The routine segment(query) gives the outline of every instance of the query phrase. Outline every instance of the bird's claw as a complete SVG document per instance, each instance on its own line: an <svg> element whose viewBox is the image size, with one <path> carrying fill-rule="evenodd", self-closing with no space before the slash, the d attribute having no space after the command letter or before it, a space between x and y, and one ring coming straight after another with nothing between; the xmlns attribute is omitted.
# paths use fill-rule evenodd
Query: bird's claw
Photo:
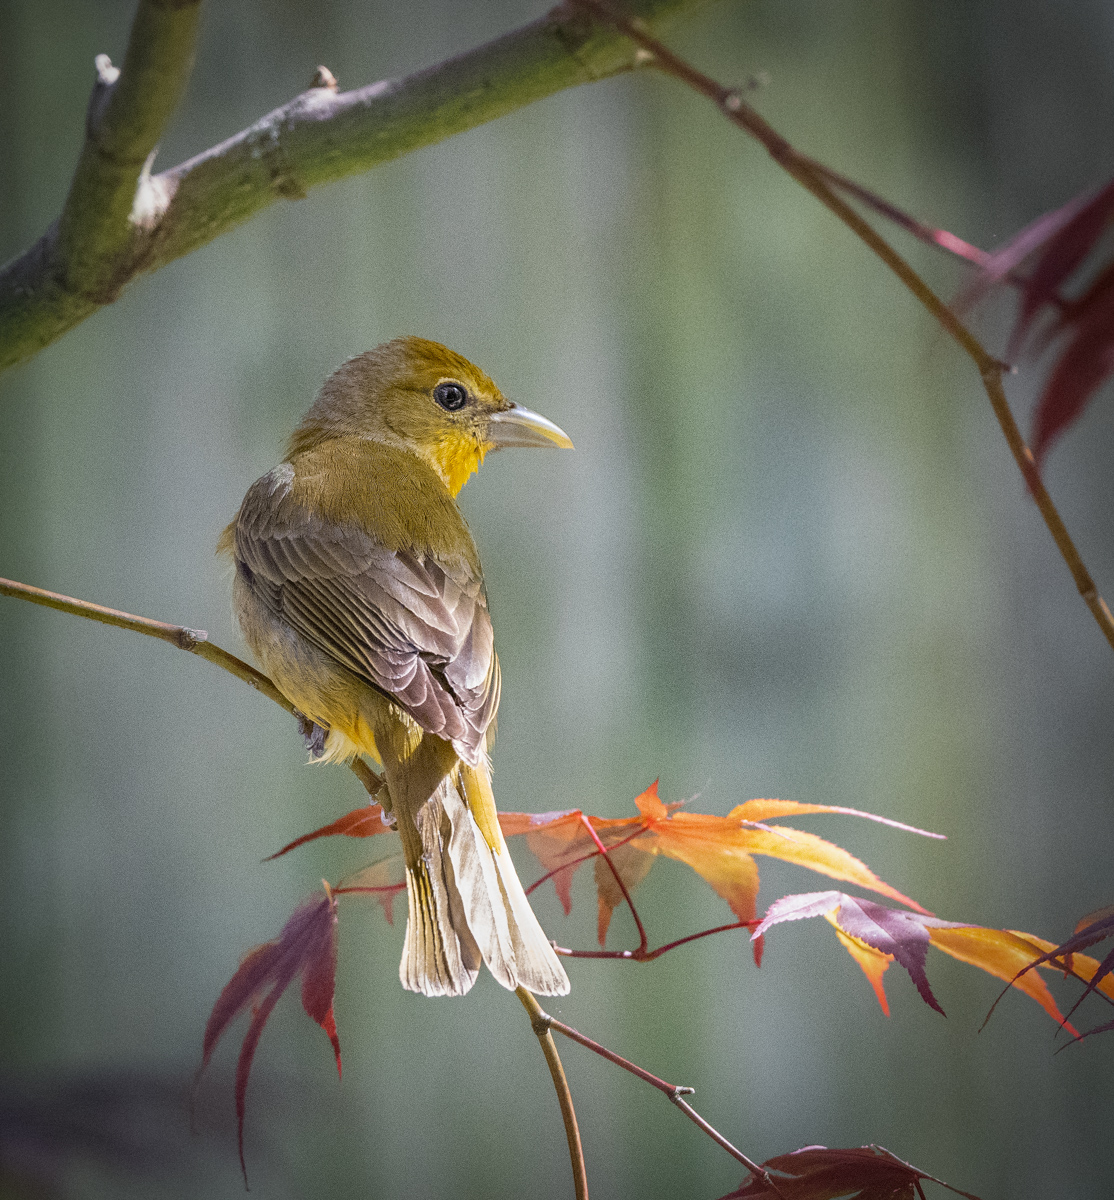
<svg viewBox="0 0 1114 1200"><path fill-rule="evenodd" d="M329 731L301 713L295 713L301 735L311 758L315 760L323 757L325 753L325 742Z"/></svg>

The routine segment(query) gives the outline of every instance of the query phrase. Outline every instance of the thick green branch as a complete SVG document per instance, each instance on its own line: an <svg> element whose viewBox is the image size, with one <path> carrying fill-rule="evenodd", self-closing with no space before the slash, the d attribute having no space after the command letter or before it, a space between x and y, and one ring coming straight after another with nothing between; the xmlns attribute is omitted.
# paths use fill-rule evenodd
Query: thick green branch
<svg viewBox="0 0 1114 1200"><path fill-rule="evenodd" d="M84 144L61 216L27 252L0 270L0 369L32 355L104 304L112 301L136 271L151 237L142 217L149 208L153 182L145 177L145 164L185 88L192 67L200 0L140 0L122 70L113 66L106 55L96 57L97 76L88 106Z"/></svg>
<svg viewBox="0 0 1114 1200"><path fill-rule="evenodd" d="M60 286L70 296L87 298L95 304L113 300L124 282L119 276L120 265L131 257L134 243L143 239L136 215L143 209L146 180L142 178L144 165L182 97L192 69L201 0L139 0L122 69L115 68L105 54L96 58L97 77L88 107L84 144L55 234L55 254Z"/></svg>
<svg viewBox="0 0 1114 1200"><path fill-rule="evenodd" d="M541 19L467 53L401 79L340 93L328 72L320 71L308 90L229 140L162 174L148 177L142 165L185 84L191 45L197 3L141 0L124 69L116 83L106 58L98 60L99 79L90 102L90 133L63 215L32 248L0 270L0 370L30 357L102 306L113 301L131 280L194 250L284 198L301 198L313 187L357 173L496 118L556 92L632 69L646 57L619 31L572 4L561 4ZM652 27L702 0L639 0L630 7ZM135 85L121 91L130 74Z"/></svg>

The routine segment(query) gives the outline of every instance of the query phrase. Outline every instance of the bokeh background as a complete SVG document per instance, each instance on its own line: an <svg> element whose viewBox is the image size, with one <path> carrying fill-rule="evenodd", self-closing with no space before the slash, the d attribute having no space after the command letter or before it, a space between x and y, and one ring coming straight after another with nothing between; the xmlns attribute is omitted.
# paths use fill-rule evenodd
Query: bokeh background
<svg viewBox="0 0 1114 1200"><path fill-rule="evenodd" d="M409 331L450 343L572 434L576 453L497 455L462 495L485 564L504 672L496 784L502 808L626 814L646 784L715 814L755 795L854 806L948 834L942 844L844 818L810 818L807 827L838 841L942 916L1059 937L1111 894L1114 662L1023 490L973 371L876 260L707 104L670 81L645 75L575 90L266 214L151 277L0 383L0 574L197 628L235 651L227 575L211 548L249 483L271 466L323 377L347 356ZM309 768L290 718L233 679L164 645L11 600L0 601L0 920L0 1149L62 1197L239 1196L228 1044L202 1088L194 1136L182 1106L209 1008L246 947L273 936L300 897L367 860L368 844L326 842L269 865L264 854L360 802L356 781L342 770ZM652 966L578 961L558 1015L665 1077L694 1086L701 1111L756 1160L808 1144L879 1144L987 1200L1016 1195L1109 1196L1113 1036L1055 1055L1054 1024L1018 994L978 1033L998 984L933 952L929 969L946 1021L891 971L889 1020L825 924L777 929L760 972L735 934L681 949ZM769 74L756 104L796 144L918 214L986 247L1113 171L1114 20L1101 0L1059 6L1040 0L751 0L710 4L673 27L672 44L721 79ZM401 929L356 903L343 911L337 1006L346 1070L338 1085L325 1040L288 996L263 1037L250 1099L246 1148L259 1197L569 1196L567 1152L547 1071L517 1001L484 977L465 1001L428 1001L397 986ZM422 67L541 14L541 3L230 0L207 6L194 81L159 153L165 167L231 134L302 89L320 61L348 88ZM0 6L0 257L21 251L59 211L76 157L95 53L121 60L132 4L10 0ZM595 1196L717 1196L737 1185L742 1170L650 1090L572 1045L564 1046ZM1102 589L1114 594L1114 412L1106 398L1054 450L1050 488ZM680 864L659 863L639 897L656 941L725 920L725 907ZM551 892L537 901L543 922L564 944L593 945L595 902L585 877L566 921ZM964 268L892 234L944 294L962 285ZM825 885L807 872L765 863L762 901ZM1011 308L1006 300L980 310L976 326L1000 350ZM1041 374L1030 365L1008 384L1026 419ZM611 945L635 944L629 916L617 914Z"/></svg>

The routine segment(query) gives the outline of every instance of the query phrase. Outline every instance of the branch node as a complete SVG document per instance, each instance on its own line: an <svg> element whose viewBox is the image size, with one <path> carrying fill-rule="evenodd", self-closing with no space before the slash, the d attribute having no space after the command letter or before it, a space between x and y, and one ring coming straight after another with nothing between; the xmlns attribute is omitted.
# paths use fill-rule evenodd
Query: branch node
<svg viewBox="0 0 1114 1200"><path fill-rule="evenodd" d="M103 53L96 56L94 61L97 74L96 86L101 87L109 87L116 83L120 75L120 69L113 65L109 56Z"/></svg>
<svg viewBox="0 0 1114 1200"><path fill-rule="evenodd" d="M636 68L650 65L655 62L655 57L652 51L639 46L635 53L633 62Z"/></svg>
<svg viewBox="0 0 1114 1200"><path fill-rule="evenodd" d="M178 645L185 650L192 650L198 645L208 641L207 631L182 627L178 632L176 640Z"/></svg>
<svg viewBox="0 0 1114 1200"><path fill-rule="evenodd" d="M669 1094L670 1101L676 1102L681 1097L685 1095L691 1095L695 1094L695 1088L686 1086L675 1086Z"/></svg>
<svg viewBox="0 0 1114 1200"><path fill-rule="evenodd" d="M107 54L98 54L95 59L96 78L87 104L85 129L87 139L96 141L96 135L102 121L104 113L121 73L119 68L115 67Z"/></svg>
<svg viewBox="0 0 1114 1200"><path fill-rule="evenodd" d="M728 113L736 113L740 111L743 105L742 96L737 88L726 93L722 99L721 105Z"/></svg>
<svg viewBox="0 0 1114 1200"><path fill-rule="evenodd" d="M310 90L315 89L326 89L334 92L338 91L338 81L330 70L325 65L318 65L308 86Z"/></svg>

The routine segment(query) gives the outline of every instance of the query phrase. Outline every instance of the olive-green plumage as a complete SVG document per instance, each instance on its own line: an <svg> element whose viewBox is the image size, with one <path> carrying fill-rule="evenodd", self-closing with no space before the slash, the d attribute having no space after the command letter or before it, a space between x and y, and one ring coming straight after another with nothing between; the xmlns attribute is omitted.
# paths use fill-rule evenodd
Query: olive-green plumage
<svg viewBox="0 0 1114 1200"><path fill-rule="evenodd" d="M502 984L544 994L565 994L570 986L522 891L498 827L487 755L499 699L499 671L478 554L454 497L488 451L503 446L572 445L555 425L508 400L482 371L442 345L404 337L348 361L331 376L290 441L286 460L253 484L218 547L234 556L234 607L245 638L271 677L299 711L327 731L323 756L336 761L364 753L381 761L406 860L409 916L400 976L405 986L429 995L462 994L472 985L482 958Z"/></svg>

